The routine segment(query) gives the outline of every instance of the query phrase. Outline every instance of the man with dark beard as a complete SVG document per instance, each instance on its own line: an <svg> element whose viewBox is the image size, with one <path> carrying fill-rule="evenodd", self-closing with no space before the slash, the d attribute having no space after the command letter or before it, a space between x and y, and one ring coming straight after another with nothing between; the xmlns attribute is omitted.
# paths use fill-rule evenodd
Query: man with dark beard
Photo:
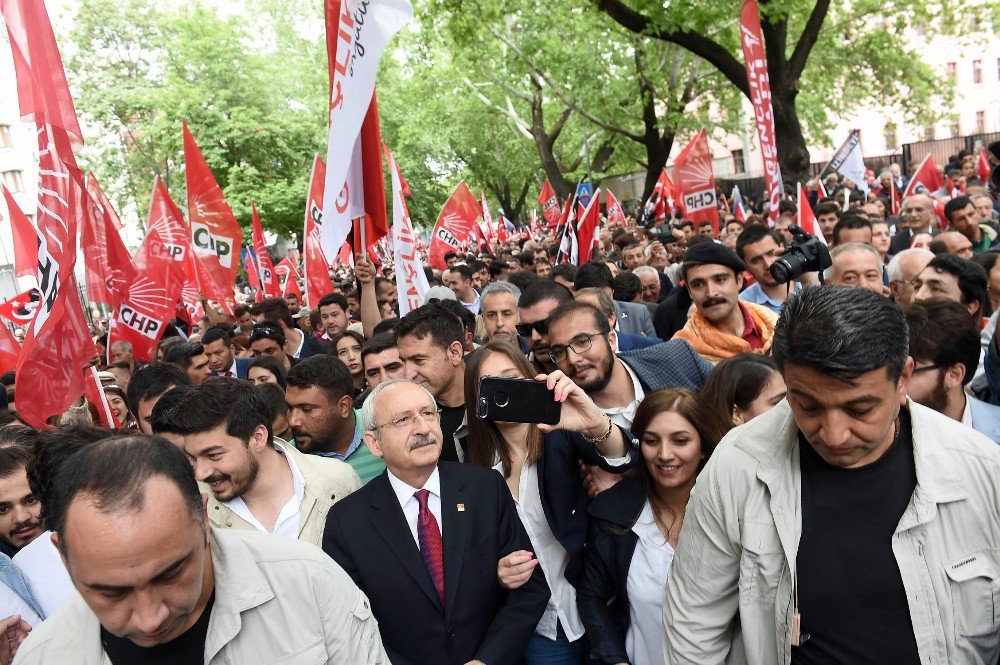
<svg viewBox="0 0 1000 665"><path fill-rule="evenodd" d="M614 423L629 430L635 411L647 392L666 387L683 387L698 392L711 370L711 365L696 354L686 341L674 340L616 355L613 351L617 333L610 328L609 319L599 310L586 302L570 301L559 306L550 313L548 330L549 354L554 364L582 388Z"/></svg>
<svg viewBox="0 0 1000 665"><path fill-rule="evenodd" d="M967 425L1000 443L1000 408L976 399L965 392L964 388L973 377L979 362L980 348L979 343L980 335L966 308L958 302L938 298L914 303L904 308L909 331L909 353L916 365L908 389L909 397L919 403Z"/></svg>
<svg viewBox="0 0 1000 665"><path fill-rule="evenodd" d="M363 442L360 412L353 408L353 380L345 364L333 356L315 355L297 364L286 376L286 402L288 406L288 420L298 449L302 452L335 459L349 464L365 484L385 469L385 464L370 452Z"/></svg>
<svg viewBox="0 0 1000 665"><path fill-rule="evenodd" d="M344 462L305 455L273 438L271 408L256 388L246 381L221 377L209 379L186 393L169 412L171 428L192 464L197 479L212 490L207 506L209 521L217 528L251 529L320 544L327 514L334 503L362 486L358 475Z"/></svg>

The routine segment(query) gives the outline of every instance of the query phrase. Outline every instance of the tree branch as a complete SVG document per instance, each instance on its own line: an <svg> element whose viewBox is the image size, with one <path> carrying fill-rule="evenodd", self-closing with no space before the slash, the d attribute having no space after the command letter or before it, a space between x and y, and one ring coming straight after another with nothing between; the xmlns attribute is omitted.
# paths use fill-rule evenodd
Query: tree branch
<svg viewBox="0 0 1000 665"><path fill-rule="evenodd" d="M795 82L801 75L808 60L812 49L818 40L818 36L825 21L830 4L830 0L817 0L808 20L788 62L788 77L790 82Z"/></svg>

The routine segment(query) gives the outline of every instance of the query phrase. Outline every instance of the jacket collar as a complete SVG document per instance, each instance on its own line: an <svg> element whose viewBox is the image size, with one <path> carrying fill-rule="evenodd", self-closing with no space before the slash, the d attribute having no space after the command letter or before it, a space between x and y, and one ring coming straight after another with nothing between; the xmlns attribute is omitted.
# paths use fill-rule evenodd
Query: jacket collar
<svg viewBox="0 0 1000 665"><path fill-rule="evenodd" d="M630 529L634 524L640 515L647 499L645 489L641 481L636 478L630 478L618 483L600 494L590 505L588 511L591 517L613 524L624 529Z"/></svg>

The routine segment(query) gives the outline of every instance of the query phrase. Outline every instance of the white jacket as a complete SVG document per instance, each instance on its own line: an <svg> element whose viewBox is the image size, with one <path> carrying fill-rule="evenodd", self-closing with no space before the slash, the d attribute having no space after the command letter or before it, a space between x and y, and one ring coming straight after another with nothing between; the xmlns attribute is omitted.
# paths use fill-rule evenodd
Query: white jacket
<svg viewBox="0 0 1000 665"><path fill-rule="evenodd" d="M754 665L785 665L791 661L790 630L793 612L792 572L801 533L801 483L797 426L785 400L773 410L728 433L698 478L690 500L670 574L664 612L668 664L711 665L726 662L744 662ZM892 548L901 574L921 662L925 665L996 664L1000 639L1000 447L973 429L909 401L917 485L892 538Z"/></svg>
<svg viewBox="0 0 1000 665"><path fill-rule="evenodd" d="M215 575L215 598L207 632L204 664L209 665L246 665L256 663L279 665L342 665L389 664L368 599L339 566L319 548L307 543L257 532L213 529L211 546ZM14 661L16 665L112 665L101 645L99 620L77 592L49 618L32 631L20 648Z"/></svg>

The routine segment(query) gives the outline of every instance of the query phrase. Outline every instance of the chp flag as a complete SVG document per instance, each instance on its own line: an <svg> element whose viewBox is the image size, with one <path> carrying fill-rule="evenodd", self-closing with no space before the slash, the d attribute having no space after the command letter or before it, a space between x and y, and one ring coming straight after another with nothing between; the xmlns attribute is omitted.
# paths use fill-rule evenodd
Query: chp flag
<svg viewBox="0 0 1000 665"><path fill-rule="evenodd" d="M272 259L267 251L261 222L254 202L251 200L252 226L252 238L253 248L262 289L265 297L278 297L282 295L275 272Z"/></svg>
<svg viewBox="0 0 1000 665"><path fill-rule="evenodd" d="M393 189L393 207L392 240L399 308L399 316L403 316L422 305L429 287L426 275L418 257L417 238L413 230L405 198L401 173L387 145L384 150L391 174Z"/></svg>
<svg viewBox="0 0 1000 665"><path fill-rule="evenodd" d="M442 209L436 222L432 235L428 262L433 266L442 270L448 269L443 255L450 251L458 252L467 241L482 212L479 204L463 179L456 187Z"/></svg>
<svg viewBox="0 0 1000 665"><path fill-rule="evenodd" d="M836 172L855 183L856 187L867 194L870 190L867 177L867 171L863 161L860 139L860 132L857 128L850 131L847 139L836 152L823 172Z"/></svg>
<svg viewBox="0 0 1000 665"><path fill-rule="evenodd" d="M335 256L351 231L353 219L365 218L365 245L373 244L387 233L375 84L380 59L390 39L413 18L413 8L408 0L328 0L325 4L327 46L330 80L329 129L323 215L325 223L322 228L323 247L327 256Z"/></svg>
<svg viewBox="0 0 1000 665"><path fill-rule="evenodd" d="M276 275L283 280L281 284L281 296L284 297L294 294L300 303L304 300L301 290L298 284L299 273L294 263L289 256L285 256L274 268Z"/></svg>
<svg viewBox="0 0 1000 665"><path fill-rule="evenodd" d="M305 275L306 297L306 307L315 308L322 297L334 290L329 271L329 262L323 250L321 236L321 230L323 219L323 207L324 185L326 177L326 163L316 154L313 164L306 207L303 240L303 270Z"/></svg>
<svg viewBox="0 0 1000 665"><path fill-rule="evenodd" d="M608 223L617 223L622 225L626 225L626 218L622 206L620 202L610 189L606 189L606 215Z"/></svg>
<svg viewBox="0 0 1000 665"><path fill-rule="evenodd" d="M740 16L740 33L750 100L753 107L758 136L764 164L766 194L769 205L768 217L773 222L777 219L780 202L783 196L783 186L778 159L773 109L765 49L761 34L760 18L757 0L744 0Z"/></svg>
<svg viewBox="0 0 1000 665"><path fill-rule="evenodd" d="M129 284L137 275L131 256L120 237L120 220L92 173L87 173L88 209L81 233L81 242L86 249L84 253L87 290L90 300L104 304L114 310L124 297Z"/></svg>
<svg viewBox="0 0 1000 665"><path fill-rule="evenodd" d="M706 131L703 127L682 151L675 161L673 172L673 179L685 218L697 224L707 221L713 225L714 235L719 236L719 212L712 161Z"/></svg>
<svg viewBox="0 0 1000 665"><path fill-rule="evenodd" d="M561 210L555 193L548 179L546 179L541 189L538 200L542 208L542 215L546 220L550 229L554 229L558 226L561 215Z"/></svg>

